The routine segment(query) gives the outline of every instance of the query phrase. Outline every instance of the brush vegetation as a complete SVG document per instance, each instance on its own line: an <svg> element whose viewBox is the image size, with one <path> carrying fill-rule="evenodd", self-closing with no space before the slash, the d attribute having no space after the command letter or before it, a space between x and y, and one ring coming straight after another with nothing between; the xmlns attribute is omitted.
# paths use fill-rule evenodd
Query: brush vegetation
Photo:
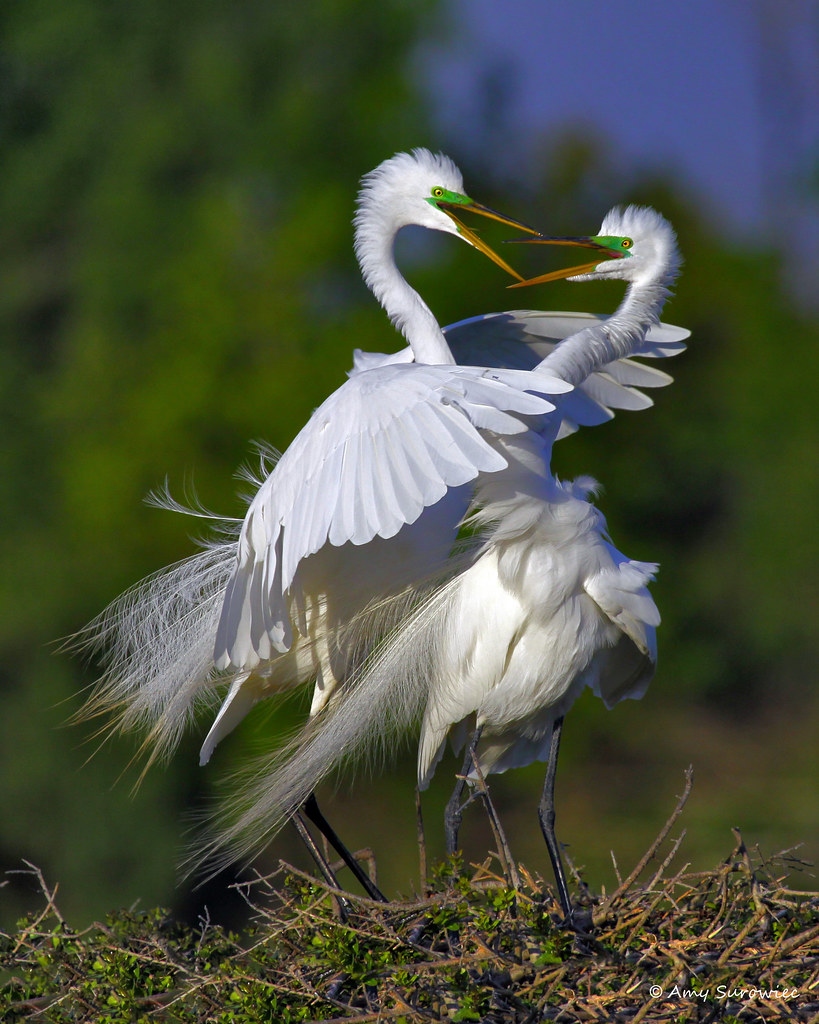
<svg viewBox="0 0 819 1024"><path fill-rule="evenodd" d="M819 895L788 888L787 872L802 864L786 853L767 861L748 851L738 831L731 854L712 871L671 870L683 837L667 842L680 806L645 855L613 892L593 893L573 869L580 928L577 934L561 927L559 908L544 881L507 861L503 852L465 870L457 856L435 867L420 897L384 904L345 894L343 910L336 892L284 863L276 874L247 883L241 889L253 912L253 925L239 938L204 920L195 929L178 924L165 911L121 911L84 930L74 931L63 918L41 872L30 866L42 889L44 906L10 934L0 933L0 1018L5 1022L43 1020L60 1024L81 1021L110 1024L152 1020L224 1024L351 1022L481 1021L490 1024L534 1024L539 1021L819 1021Z"/></svg>

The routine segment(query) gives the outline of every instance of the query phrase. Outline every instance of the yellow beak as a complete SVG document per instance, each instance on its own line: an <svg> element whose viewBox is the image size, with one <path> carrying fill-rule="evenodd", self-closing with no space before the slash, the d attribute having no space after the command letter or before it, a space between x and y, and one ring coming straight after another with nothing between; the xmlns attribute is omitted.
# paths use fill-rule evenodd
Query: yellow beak
<svg viewBox="0 0 819 1024"><path fill-rule="evenodd" d="M561 245L587 248L595 250L598 254L598 258L590 262L551 272L524 280L519 278L518 282L507 287L515 288L544 283L590 272L602 262L608 259L618 259L627 254L617 252L606 246L588 237L550 236L542 236L537 238L517 239L513 241L528 244Z"/></svg>
<svg viewBox="0 0 819 1024"><path fill-rule="evenodd" d="M540 234L536 230L523 223L507 217L479 203L471 201L461 203L452 203L444 201L438 201L435 205L450 217L457 227L460 235L467 241L513 277L521 284L526 283L520 274L516 271L505 261L473 230L463 223L459 215L465 211L471 212L511 227L535 235Z"/></svg>

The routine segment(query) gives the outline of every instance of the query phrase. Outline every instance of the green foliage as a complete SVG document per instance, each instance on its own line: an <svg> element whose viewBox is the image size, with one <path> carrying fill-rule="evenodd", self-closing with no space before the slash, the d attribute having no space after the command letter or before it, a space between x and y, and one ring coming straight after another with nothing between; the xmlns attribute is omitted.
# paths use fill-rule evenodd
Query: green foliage
<svg viewBox="0 0 819 1024"><path fill-rule="evenodd" d="M730 855L714 871L665 875L676 845L643 887L630 881L593 898L586 887L576 899L585 909L591 931L575 934L556 925L555 905L544 884L521 869L526 881L517 889L490 870L489 862L453 877L451 864L436 872L437 880L423 898L387 905L351 897L353 912L340 918L333 899L304 876L291 873L256 881L245 893L255 908L255 924L242 939L204 923L194 930L174 923L165 912L118 913L78 934L67 926L43 883L46 906L36 917L20 921L14 934L0 934L0 1008L9 1024L43 1016L57 1024L82 1019L114 1024L151 1019L227 1024L332 1020L467 1021L518 1024L538 1019L585 1020L627 1011L641 1020L686 1021L699 1005L727 1020L812 1020L819 957L818 898L786 888L779 876L786 863L754 864L740 837ZM659 851L660 836L642 860L643 869Z"/></svg>
<svg viewBox="0 0 819 1024"><path fill-rule="evenodd" d="M429 3L387 2L362 15L354 0L319 0L298 9L258 1L168 4L155 0L99 5L77 0L33 3L4 5L0 116L0 279L0 407L3 534L0 538L0 642L3 652L4 716L0 731L0 775L9 782L0 851L8 868L27 855L47 865L59 863L67 910L101 913L108 900L172 899L180 804L207 784L191 770L151 780L133 805L124 789L105 795L130 756L123 748L83 769L82 734L59 728L80 703L75 694L94 674L46 645L82 626L121 590L149 572L190 552L190 523L146 509L142 499L168 476L175 494L193 485L207 504L230 515L241 508L233 475L261 436L283 447L321 398L340 383L354 344L378 349L380 321L356 308L364 294L350 248L353 199L360 174L393 151L428 138L406 75L406 61ZM134 857L132 841L137 820L152 821L151 849ZM90 863L119 866L92 873ZM13 914L7 899L0 916Z"/></svg>

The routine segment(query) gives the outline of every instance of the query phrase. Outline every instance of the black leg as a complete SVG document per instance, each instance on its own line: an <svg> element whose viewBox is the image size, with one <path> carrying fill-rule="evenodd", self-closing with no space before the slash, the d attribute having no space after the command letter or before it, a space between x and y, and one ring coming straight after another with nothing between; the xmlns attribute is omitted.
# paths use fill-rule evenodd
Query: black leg
<svg viewBox="0 0 819 1024"><path fill-rule="evenodd" d="M386 903L388 900L363 870L360 865L340 839L320 810L314 793L312 793L303 804L303 809L308 818L312 821L339 855L365 890L371 899Z"/></svg>
<svg viewBox="0 0 819 1024"><path fill-rule="evenodd" d="M559 848L554 830L555 818L554 791L557 762L563 723L563 716L554 721L551 740L549 760L543 791L538 810L539 820L555 875L559 899L566 923L570 925L573 923L573 912Z"/></svg>
<svg viewBox="0 0 819 1024"><path fill-rule="evenodd" d="M302 840L307 848L328 885L337 889L341 888L329 864L308 830L300 811L295 811L292 816L292 820ZM342 895L336 895L342 921L346 921L351 908L349 903Z"/></svg>
<svg viewBox="0 0 819 1024"><path fill-rule="evenodd" d="M483 801L492 830L498 846L497 854L506 877L511 887L516 890L521 889L520 877L509 846L508 841L493 803L484 777L473 751L473 767L476 777L476 792Z"/></svg>
<svg viewBox="0 0 819 1024"><path fill-rule="evenodd" d="M468 746L462 768L454 790L445 810L445 826L447 855L453 855L458 848L458 835L462 818L462 811L467 802L462 805L461 801L464 790L467 786L466 777L472 772L474 761L474 755L481 736L482 726L478 726L475 731Z"/></svg>

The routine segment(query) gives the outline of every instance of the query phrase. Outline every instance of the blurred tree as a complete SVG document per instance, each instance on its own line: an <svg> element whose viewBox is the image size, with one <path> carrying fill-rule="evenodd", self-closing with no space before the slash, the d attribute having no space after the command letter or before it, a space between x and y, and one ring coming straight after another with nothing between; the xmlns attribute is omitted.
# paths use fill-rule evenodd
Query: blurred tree
<svg viewBox="0 0 819 1024"><path fill-rule="evenodd" d="M35 1L3 6L0 108L0 277L3 516L0 634L4 712L0 733L0 762L5 798L0 852L7 868L26 856L62 880L68 911L103 913L111 901L171 899L180 807L200 783L191 769L151 778L135 804L103 794L122 768L123 750L80 771L85 755L74 732L43 738L77 706L59 703L80 686L76 668L44 645L78 627L128 583L188 551L189 524L145 510L141 498L167 474L180 487L190 471L206 501L235 512L230 477L253 437L266 436L283 446L314 405L341 380L353 343L384 327L376 314L357 310L364 293L351 253L352 200L360 174L394 151L428 137L408 82L407 60L433 2L362 5L350 0L318 0L304 5L146 0L101 4L72 0L56 5Z"/></svg>
<svg viewBox="0 0 819 1024"><path fill-rule="evenodd" d="M284 447L315 405L342 381L353 346L383 350L399 343L361 283L351 251L352 201L360 174L398 150L435 141L411 81L410 56L431 25L443 31L438 2L315 0L310 4L114 2L30 0L0 8L0 276L0 413L4 438L0 591L2 867L17 867L25 856L61 884L62 908L77 924L125 902L182 902L173 885L182 811L207 799L211 774L196 769L197 736L191 737L167 771L153 770L133 802L122 785L108 793L132 749L118 740L86 766L81 730L57 729L79 705L74 693L94 675L47 645L80 626L128 584L190 551L189 522L146 509L141 500L167 473L175 493L192 479L205 504L225 513L240 511L230 476L257 437ZM816 663L816 504L814 400L810 390L819 353L817 322L788 299L774 251L718 237L679 181L648 179L615 165L607 145L585 135L549 139L535 163L493 185L490 160L465 179L476 196L555 232L590 232L617 201L652 202L676 224L688 263L666 318L694 330L690 351L671 367L678 383L657 395L657 409L579 435L558 449L557 470L566 477L590 471L607 485L601 500L619 547L664 564L656 591L663 613L660 674L647 700L612 717L586 702L567 729L567 759L575 761L574 799L563 806L581 820L583 857L596 865L626 834L639 801L668 800L659 779L677 778L700 734L710 737L699 753L716 776L729 763L744 782L727 788L774 837L816 826L815 807L805 796L816 770L807 669ZM524 302L537 307L609 310L620 300L617 287L563 285L512 299L494 267L459 246L412 237L402 244L402 262L443 323ZM410 768L366 792L371 811L348 822L392 862L386 885L403 886L414 869ZM496 782L517 854L525 858L539 771ZM695 784L712 803L697 821L718 856L734 816L720 800L721 777ZM220 771L233 752L264 743L266 726L253 716L225 745ZM19 885L0 890L0 913L7 921L31 901ZM493 128L476 120L474 153L493 152ZM759 793L758 782L778 769L790 788ZM398 789L407 842L400 850L394 827ZM706 729L691 707L718 709L717 724ZM600 849L593 853L588 821L601 823ZM515 261L535 271L533 250L519 249ZM295 855L283 833L270 856Z"/></svg>

